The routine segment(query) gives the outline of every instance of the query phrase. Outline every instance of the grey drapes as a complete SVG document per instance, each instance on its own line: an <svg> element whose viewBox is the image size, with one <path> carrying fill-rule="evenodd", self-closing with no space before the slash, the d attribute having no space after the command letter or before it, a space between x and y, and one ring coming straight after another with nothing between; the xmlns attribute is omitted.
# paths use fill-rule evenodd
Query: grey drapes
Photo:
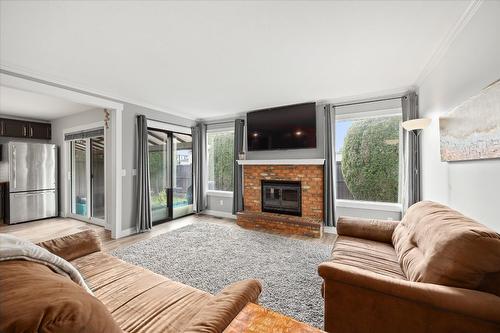
<svg viewBox="0 0 500 333"><path fill-rule="evenodd" d="M330 105L325 105L324 109L325 121L325 142L324 149L325 147L324 184L324 222L325 226L335 226L336 224L335 208L336 188L336 166L335 143L335 108Z"/></svg>
<svg viewBox="0 0 500 333"><path fill-rule="evenodd" d="M150 205L150 184L149 165L148 144L147 121L146 117L140 114L137 118L137 174L136 191L138 200L137 209L137 231L142 232L150 230L152 227L152 223Z"/></svg>
<svg viewBox="0 0 500 333"><path fill-rule="evenodd" d="M403 213L405 213L408 207L417 202L420 201L420 147L418 137L413 132L403 131L403 155L402 196ZM418 118L418 97L415 92L411 91L401 98L402 106L402 121L404 121Z"/></svg>
<svg viewBox="0 0 500 333"><path fill-rule="evenodd" d="M232 213L235 214L238 212L243 210L243 190L242 169L241 165L238 165L237 160L239 158L239 154L243 152L244 138L244 120L240 119L235 119L234 136L234 157L233 180L233 202Z"/></svg>
<svg viewBox="0 0 500 333"><path fill-rule="evenodd" d="M193 210L195 213L199 213L205 209L207 205L206 192L205 185L206 187L207 171L206 169L207 153L206 130L207 128L206 124L198 123L192 129L193 155L193 206Z"/></svg>

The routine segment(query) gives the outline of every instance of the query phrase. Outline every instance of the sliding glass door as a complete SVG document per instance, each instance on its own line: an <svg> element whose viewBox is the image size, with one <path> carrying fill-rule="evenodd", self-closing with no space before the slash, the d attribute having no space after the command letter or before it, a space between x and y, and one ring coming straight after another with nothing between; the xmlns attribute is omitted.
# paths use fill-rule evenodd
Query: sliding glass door
<svg viewBox="0 0 500 333"><path fill-rule="evenodd" d="M171 204L171 138L168 133L152 129L148 129L149 168L150 174L150 190L151 212L153 224L172 219Z"/></svg>
<svg viewBox="0 0 500 333"><path fill-rule="evenodd" d="M68 140L69 142L71 165L70 171L71 187L70 195L71 205L71 216L85 221L104 226L105 218L105 147L104 136L100 135L80 139ZM80 135L85 136L85 134Z"/></svg>
<svg viewBox="0 0 500 333"><path fill-rule="evenodd" d="M152 128L148 128L148 135L149 162L150 182L150 192L152 223L156 224L192 213L192 144L191 135L170 132Z"/></svg>
<svg viewBox="0 0 500 333"><path fill-rule="evenodd" d="M193 196L192 161L192 139L191 135L173 133L173 153L174 159L173 178L173 218L183 216L192 213Z"/></svg>
<svg viewBox="0 0 500 333"><path fill-rule="evenodd" d="M105 178L104 155L104 137L90 138L91 154L90 158L91 166L91 193L92 197L91 204L91 216L96 219L105 220L105 208L104 204L105 200L105 184L104 180Z"/></svg>
<svg viewBox="0 0 500 333"><path fill-rule="evenodd" d="M89 190L88 185L89 180L87 170L88 159L87 152L87 142L86 138L81 140L75 140L71 142L71 150L72 164L71 171L72 189L71 193L72 207L71 213L82 217L87 217L88 213L88 194Z"/></svg>

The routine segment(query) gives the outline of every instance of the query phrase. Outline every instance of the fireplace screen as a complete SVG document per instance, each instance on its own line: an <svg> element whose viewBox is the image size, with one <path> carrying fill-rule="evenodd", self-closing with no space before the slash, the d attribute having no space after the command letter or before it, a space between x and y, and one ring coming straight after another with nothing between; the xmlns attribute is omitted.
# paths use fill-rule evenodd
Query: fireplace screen
<svg viewBox="0 0 500 333"><path fill-rule="evenodd" d="M262 211L301 216L301 183L296 181L272 181L262 180Z"/></svg>

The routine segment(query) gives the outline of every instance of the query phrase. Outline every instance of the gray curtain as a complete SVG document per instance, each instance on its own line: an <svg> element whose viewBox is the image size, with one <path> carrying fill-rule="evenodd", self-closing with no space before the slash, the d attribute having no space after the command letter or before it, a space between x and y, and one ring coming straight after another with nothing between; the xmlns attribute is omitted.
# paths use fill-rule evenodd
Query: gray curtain
<svg viewBox="0 0 500 333"><path fill-rule="evenodd" d="M136 158L137 168L137 172L136 191L138 200L137 207L137 231L140 232L151 230L152 226L152 222L150 206L150 183L149 166L148 143L147 120L144 115L139 115L136 120L137 122L137 154Z"/></svg>
<svg viewBox="0 0 500 333"><path fill-rule="evenodd" d="M235 214L238 212L243 210L243 187L242 170L242 166L237 164L237 159L239 158L239 154L243 152L244 138L244 128L245 122L241 119L235 119L234 136L234 152L233 185L233 200L232 213Z"/></svg>
<svg viewBox="0 0 500 333"><path fill-rule="evenodd" d="M324 146L325 150L324 157L325 155L324 176L324 222L325 226L335 226L336 224L335 204L336 192L336 166L335 143L335 108L330 105L325 105L324 109L325 123L325 144Z"/></svg>
<svg viewBox="0 0 500 333"><path fill-rule="evenodd" d="M206 168L207 160L207 148L206 135L207 126L203 123L198 123L192 129L193 155L193 206L193 210L195 213L199 213L206 209L207 205L206 191L207 177L207 172Z"/></svg>
<svg viewBox="0 0 500 333"><path fill-rule="evenodd" d="M418 137L414 132L403 131L403 155L402 196L403 215L409 207L420 200L420 146ZM404 121L418 118L418 97L416 93L411 91L401 98L402 106L402 121Z"/></svg>

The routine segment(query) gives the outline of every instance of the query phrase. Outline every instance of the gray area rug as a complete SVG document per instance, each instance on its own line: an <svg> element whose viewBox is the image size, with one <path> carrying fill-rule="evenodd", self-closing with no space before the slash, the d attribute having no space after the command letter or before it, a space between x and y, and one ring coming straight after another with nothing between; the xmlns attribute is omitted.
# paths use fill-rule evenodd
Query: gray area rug
<svg viewBox="0 0 500 333"><path fill-rule="evenodd" d="M127 262L141 266L172 279L208 292L215 294L231 283L244 279L253 278L260 280L264 287L259 301L263 306L292 317L298 320L319 328L323 328L323 300L320 292L322 280L317 273L317 266L330 256L331 246L309 241L300 240L228 226L205 223L190 225L129 246L115 250L112 254Z"/></svg>

